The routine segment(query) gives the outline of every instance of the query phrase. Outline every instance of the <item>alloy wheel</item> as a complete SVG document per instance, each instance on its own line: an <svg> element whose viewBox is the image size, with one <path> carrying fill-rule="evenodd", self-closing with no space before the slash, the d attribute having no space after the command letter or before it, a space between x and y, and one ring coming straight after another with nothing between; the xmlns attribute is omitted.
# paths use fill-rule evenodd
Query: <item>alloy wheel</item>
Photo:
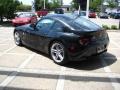
<svg viewBox="0 0 120 90"><path fill-rule="evenodd" d="M65 57L64 46L60 43L53 43L51 47L51 56L56 63L60 63L64 61Z"/></svg>

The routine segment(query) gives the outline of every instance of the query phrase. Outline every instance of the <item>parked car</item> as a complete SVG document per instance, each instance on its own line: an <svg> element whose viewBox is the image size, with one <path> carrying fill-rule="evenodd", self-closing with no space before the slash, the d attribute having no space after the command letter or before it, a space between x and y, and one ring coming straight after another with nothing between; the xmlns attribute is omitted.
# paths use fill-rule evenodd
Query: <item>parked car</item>
<svg viewBox="0 0 120 90"><path fill-rule="evenodd" d="M80 16L86 16L86 11L80 11Z"/></svg>
<svg viewBox="0 0 120 90"><path fill-rule="evenodd" d="M89 14L89 16L87 17L92 18L96 18L96 13L92 11L90 11Z"/></svg>
<svg viewBox="0 0 120 90"><path fill-rule="evenodd" d="M38 16L39 17L46 16L48 14L48 10L44 9L36 12Z"/></svg>
<svg viewBox="0 0 120 90"><path fill-rule="evenodd" d="M86 11L79 11L81 12L77 11L75 11L71 14L73 15L81 17L88 19L88 17L86 15Z"/></svg>
<svg viewBox="0 0 120 90"><path fill-rule="evenodd" d="M116 19L120 19L120 13L115 13L114 17L112 18Z"/></svg>
<svg viewBox="0 0 120 90"><path fill-rule="evenodd" d="M108 14L104 13L100 13L99 16L99 18L103 18L108 19L109 18Z"/></svg>
<svg viewBox="0 0 120 90"><path fill-rule="evenodd" d="M64 14L64 10L61 8L56 8L54 11L55 14Z"/></svg>
<svg viewBox="0 0 120 90"><path fill-rule="evenodd" d="M36 22L37 21L37 17L34 13L30 12L23 12L19 14L15 17L16 18L12 20L13 27L14 26L19 26L27 24Z"/></svg>
<svg viewBox="0 0 120 90"><path fill-rule="evenodd" d="M109 42L109 38L107 33L105 29L104 31L101 27L94 23L84 18L78 17L76 19L76 17L72 15L68 15L59 14L55 15L48 15L44 17L36 23L34 24L30 24L22 26L16 27L14 31L14 38L16 45L20 46L21 45L25 45L27 46L43 52L49 54L55 63L60 64L64 64L69 61L82 60L93 55L98 55L103 53L107 51L107 49Z"/></svg>

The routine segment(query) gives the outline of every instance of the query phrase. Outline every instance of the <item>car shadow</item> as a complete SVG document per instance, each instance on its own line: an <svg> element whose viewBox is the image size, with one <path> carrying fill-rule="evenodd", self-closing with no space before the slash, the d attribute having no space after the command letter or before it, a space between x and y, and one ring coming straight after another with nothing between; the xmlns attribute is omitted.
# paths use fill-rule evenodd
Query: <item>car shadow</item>
<svg viewBox="0 0 120 90"><path fill-rule="evenodd" d="M10 21L3 21L5 22L0 22L0 27L13 27L12 24L12 22Z"/></svg>
<svg viewBox="0 0 120 90"><path fill-rule="evenodd" d="M105 53L98 56L95 56L87 58L86 60L80 61L81 60L75 61L71 61L68 63L62 66L69 68L71 68L79 70L91 71L94 70L101 68L104 68L105 66L109 66L116 62L117 60L116 56L110 53ZM25 46L26 48L36 53L46 57L50 59L51 60L49 55L44 53L31 48ZM104 61L106 64L103 64Z"/></svg>
<svg viewBox="0 0 120 90"><path fill-rule="evenodd" d="M110 53L106 53L99 56L96 56L85 59L87 60L82 61L78 61L74 62L75 61L69 62L66 66L65 64L66 67L75 69L80 70L84 70L88 71L95 70L100 68L104 68L105 66L109 66L116 62L117 60L116 56ZM105 61L105 65L104 63Z"/></svg>

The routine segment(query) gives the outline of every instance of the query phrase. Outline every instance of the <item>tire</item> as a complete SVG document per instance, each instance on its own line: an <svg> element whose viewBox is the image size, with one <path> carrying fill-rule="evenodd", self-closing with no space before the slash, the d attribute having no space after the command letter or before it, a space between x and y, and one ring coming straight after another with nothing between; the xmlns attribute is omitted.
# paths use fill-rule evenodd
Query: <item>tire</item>
<svg viewBox="0 0 120 90"><path fill-rule="evenodd" d="M14 40L16 45L18 46L22 46L21 37L20 39L20 34L16 31L14 34Z"/></svg>
<svg viewBox="0 0 120 90"><path fill-rule="evenodd" d="M50 51L50 55L52 59L56 64L63 65L67 63L69 61L65 60L67 59L67 53L64 46L61 42L54 42L51 44Z"/></svg>

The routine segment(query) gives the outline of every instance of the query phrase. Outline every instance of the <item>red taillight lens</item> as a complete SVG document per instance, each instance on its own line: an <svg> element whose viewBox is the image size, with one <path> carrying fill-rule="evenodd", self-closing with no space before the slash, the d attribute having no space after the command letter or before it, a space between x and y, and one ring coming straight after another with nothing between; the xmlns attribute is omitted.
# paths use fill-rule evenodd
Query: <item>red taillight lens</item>
<svg viewBox="0 0 120 90"><path fill-rule="evenodd" d="M82 37L81 37L79 41L80 44L83 45L88 45L89 41L90 43L90 38Z"/></svg>

